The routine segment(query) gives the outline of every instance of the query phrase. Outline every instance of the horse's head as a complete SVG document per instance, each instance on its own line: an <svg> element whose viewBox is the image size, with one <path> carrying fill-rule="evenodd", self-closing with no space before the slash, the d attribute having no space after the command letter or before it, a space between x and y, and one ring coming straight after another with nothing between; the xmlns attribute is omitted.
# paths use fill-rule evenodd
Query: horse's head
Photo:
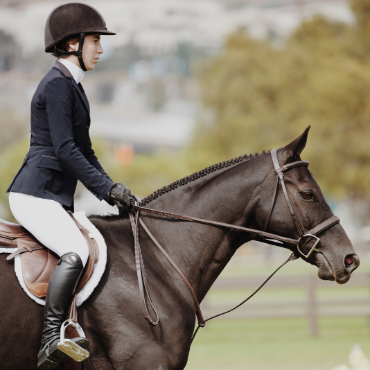
<svg viewBox="0 0 370 370"><path fill-rule="evenodd" d="M321 239L316 246L317 251L313 251L306 259L298 250L292 248L294 252L308 262L318 267L318 276L324 280L333 280L341 284L346 283L350 278L351 274L360 264L359 257L355 254L352 244L343 228L340 224L336 224L316 235ZM327 203L318 185L307 167L302 165L297 167L293 167L284 172L284 180L289 198L296 217L304 229L304 233L315 228L319 224L333 217L333 213ZM286 197L280 183L276 200L268 227L269 232L283 236L299 238L299 234L288 206ZM309 128L307 128L304 133L288 145L278 150L277 155L280 167L301 160L300 155L306 144ZM317 239L305 237L305 243L301 243L301 251L305 256L309 253ZM271 171L271 179L276 176L275 172ZM268 210L268 201L264 209Z"/></svg>

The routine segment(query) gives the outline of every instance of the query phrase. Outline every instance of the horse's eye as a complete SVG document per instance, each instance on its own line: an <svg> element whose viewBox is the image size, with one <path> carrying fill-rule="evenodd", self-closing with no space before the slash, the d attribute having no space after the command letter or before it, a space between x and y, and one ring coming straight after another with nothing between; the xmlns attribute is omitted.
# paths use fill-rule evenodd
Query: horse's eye
<svg viewBox="0 0 370 370"><path fill-rule="evenodd" d="M313 198L313 192L310 190L307 190L300 192L302 198L306 200L312 200Z"/></svg>

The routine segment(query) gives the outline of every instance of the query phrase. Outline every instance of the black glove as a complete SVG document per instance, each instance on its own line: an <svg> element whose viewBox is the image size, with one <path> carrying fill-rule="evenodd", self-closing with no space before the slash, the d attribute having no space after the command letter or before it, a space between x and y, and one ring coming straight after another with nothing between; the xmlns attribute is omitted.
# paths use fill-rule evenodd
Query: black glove
<svg viewBox="0 0 370 370"><path fill-rule="evenodd" d="M135 204L135 199L133 195L131 194L130 190L126 188L123 184L117 183L111 188L111 189L109 193L108 194L108 200L109 204L111 204L115 202L113 201L118 201L123 207L127 209L131 207L131 205Z"/></svg>

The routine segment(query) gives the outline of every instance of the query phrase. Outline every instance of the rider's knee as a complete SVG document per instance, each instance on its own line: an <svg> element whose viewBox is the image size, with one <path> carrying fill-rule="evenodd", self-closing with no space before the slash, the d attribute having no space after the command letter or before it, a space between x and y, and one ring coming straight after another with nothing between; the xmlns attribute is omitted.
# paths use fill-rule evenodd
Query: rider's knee
<svg viewBox="0 0 370 370"><path fill-rule="evenodd" d="M85 240L84 239L84 243L79 243L79 245L74 247L72 252L73 252L79 255L79 257L80 257L84 267L85 267L89 256L89 249L87 244Z"/></svg>

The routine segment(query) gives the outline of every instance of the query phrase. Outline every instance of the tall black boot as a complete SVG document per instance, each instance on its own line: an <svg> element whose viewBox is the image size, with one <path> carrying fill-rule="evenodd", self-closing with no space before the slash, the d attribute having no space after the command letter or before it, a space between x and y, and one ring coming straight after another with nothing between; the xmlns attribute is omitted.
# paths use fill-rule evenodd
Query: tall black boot
<svg viewBox="0 0 370 370"><path fill-rule="evenodd" d="M44 313L44 327L40 351L38 355L38 370L54 369L66 359L71 358L57 347L60 340L60 329L68 314L68 308L71 302L78 281L83 269L83 264L79 256L75 253L67 253L60 258L53 272L49 282ZM85 350L88 346L88 342L86 338L76 338L72 340Z"/></svg>

